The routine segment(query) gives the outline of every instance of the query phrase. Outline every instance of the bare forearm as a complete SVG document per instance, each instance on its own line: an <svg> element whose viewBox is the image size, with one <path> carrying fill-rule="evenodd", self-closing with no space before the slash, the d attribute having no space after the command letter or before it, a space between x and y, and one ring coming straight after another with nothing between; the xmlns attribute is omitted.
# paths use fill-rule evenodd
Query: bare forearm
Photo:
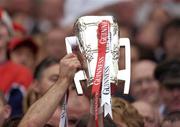
<svg viewBox="0 0 180 127"><path fill-rule="evenodd" d="M32 105L22 120L19 126L20 127L41 127L46 123L53 113L59 104L59 103L64 95L65 91L66 92L68 85L67 86L68 81L65 79L60 81L59 81L51 87L45 95Z"/></svg>
<svg viewBox="0 0 180 127"><path fill-rule="evenodd" d="M48 92L30 107L30 108L23 118L18 127L42 127L49 119L54 112L67 89L70 84L73 81L74 75L78 68L82 67L81 66L80 62L76 56L77 55L71 54L69 54L62 58L60 62L59 78L57 82L47 91Z"/></svg>

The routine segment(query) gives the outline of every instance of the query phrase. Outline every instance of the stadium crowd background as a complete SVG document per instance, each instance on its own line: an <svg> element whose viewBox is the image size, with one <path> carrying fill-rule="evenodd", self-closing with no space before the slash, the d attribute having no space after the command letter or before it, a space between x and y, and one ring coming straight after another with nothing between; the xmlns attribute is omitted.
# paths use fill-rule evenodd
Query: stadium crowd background
<svg viewBox="0 0 180 127"><path fill-rule="evenodd" d="M131 88L130 95L122 95L123 84L119 83L118 89L113 96L117 97L112 101L114 106L113 111L114 123L119 127L140 127L135 124L139 120L144 122L144 127L180 127L180 0L0 0L0 92L0 127L10 127L9 123L18 124L20 120L32 104L39 98L46 94L53 84L57 81L59 72L59 62L66 54L64 38L68 36L74 35L73 26L77 18L84 15L111 15L115 17L119 25L120 37L128 37L131 41L131 62L132 66L131 79ZM68 111L69 127L84 127L87 120L84 116L89 110L89 99L85 96L78 96L72 85L69 89ZM51 126L58 127L61 109L61 106L59 105L50 119L45 126ZM125 67L124 58L124 49L121 47L120 54L119 68L122 69ZM118 108L119 105L125 105L123 109ZM125 100L117 100L122 97ZM129 114L122 114L127 111ZM132 116L136 114L137 118Z"/></svg>

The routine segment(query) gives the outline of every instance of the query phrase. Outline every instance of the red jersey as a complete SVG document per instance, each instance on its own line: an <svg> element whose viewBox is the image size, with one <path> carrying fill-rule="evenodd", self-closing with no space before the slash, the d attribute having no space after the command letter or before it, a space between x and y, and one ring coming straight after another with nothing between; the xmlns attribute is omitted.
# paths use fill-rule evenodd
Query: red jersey
<svg viewBox="0 0 180 127"><path fill-rule="evenodd" d="M17 84L22 86L18 86L26 89L27 89L30 84L32 83L33 77L32 72L27 68L21 65L14 63L12 61L8 61L2 64L0 64L0 90L4 92L4 93L8 92L11 88L13 84Z"/></svg>

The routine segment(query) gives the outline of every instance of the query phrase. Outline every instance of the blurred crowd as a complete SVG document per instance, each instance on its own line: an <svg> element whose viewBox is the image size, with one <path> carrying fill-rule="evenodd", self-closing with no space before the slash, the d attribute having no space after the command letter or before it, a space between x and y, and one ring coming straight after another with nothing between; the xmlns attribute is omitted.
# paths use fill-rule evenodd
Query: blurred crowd
<svg viewBox="0 0 180 127"><path fill-rule="evenodd" d="M44 103L41 98L52 96L52 101L56 96L50 93L58 81L60 72L67 67L60 66L64 61L76 58L64 57L66 55L65 38L74 34L73 26L75 22L80 16L89 15L111 15L116 18L119 26L119 37L128 37L131 42L131 86L129 95L123 95L122 91L123 87L122 83L119 84L112 98L113 120L105 120L105 126L110 127L180 127L180 0L0 0L0 127L17 127L21 120L33 117L29 121L33 123L33 121L43 121L42 127L59 127L62 100L57 100L59 104L49 100L45 99ZM89 116L90 102L88 97L84 95L78 96L72 82L69 88L69 97L67 105L68 115L68 127L86 127L89 120ZM36 111L37 105L45 112L52 109L47 106L52 104L54 106L51 113L42 115L43 117L47 116L44 121L34 115L31 110ZM123 48L120 48L119 67L121 69L125 68L125 63L124 61L125 53ZM74 63L70 61L67 65ZM25 127L23 124L19 127ZM45 106L41 106L42 102Z"/></svg>

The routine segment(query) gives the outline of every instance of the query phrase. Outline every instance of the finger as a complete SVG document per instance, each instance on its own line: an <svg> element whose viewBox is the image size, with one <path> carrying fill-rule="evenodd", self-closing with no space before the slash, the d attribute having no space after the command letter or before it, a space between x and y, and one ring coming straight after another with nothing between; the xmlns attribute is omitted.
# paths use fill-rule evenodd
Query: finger
<svg viewBox="0 0 180 127"><path fill-rule="evenodd" d="M69 63L77 60L77 57L73 54L69 54L67 55L62 59L60 61L61 64L68 64Z"/></svg>
<svg viewBox="0 0 180 127"><path fill-rule="evenodd" d="M75 63L74 63L77 68L80 68L81 67L81 63L79 61L75 61Z"/></svg>
<svg viewBox="0 0 180 127"><path fill-rule="evenodd" d="M81 65L79 61L77 60L73 60L75 61L71 61L66 64L70 64L68 65L75 67L80 67Z"/></svg>
<svg viewBox="0 0 180 127"><path fill-rule="evenodd" d="M71 53L66 55L65 55L63 59L66 59L75 57L77 56L73 53Z"/></svg>
<svg viewBox="0 0 180 127"><path fill-rule="evenodd" d="M72 57L74 58L64 59L65 64L66 63L72 63L76 61L80 62L78 61L80 60L76 57Z"/></svg>
<svg viewBox="0 0 180 127"><path fill-rule="evenodd" d="M73 68L80 69L81 68L81 64L77 59L75 62L74 60L71 64L75 67Z"/></svg>

